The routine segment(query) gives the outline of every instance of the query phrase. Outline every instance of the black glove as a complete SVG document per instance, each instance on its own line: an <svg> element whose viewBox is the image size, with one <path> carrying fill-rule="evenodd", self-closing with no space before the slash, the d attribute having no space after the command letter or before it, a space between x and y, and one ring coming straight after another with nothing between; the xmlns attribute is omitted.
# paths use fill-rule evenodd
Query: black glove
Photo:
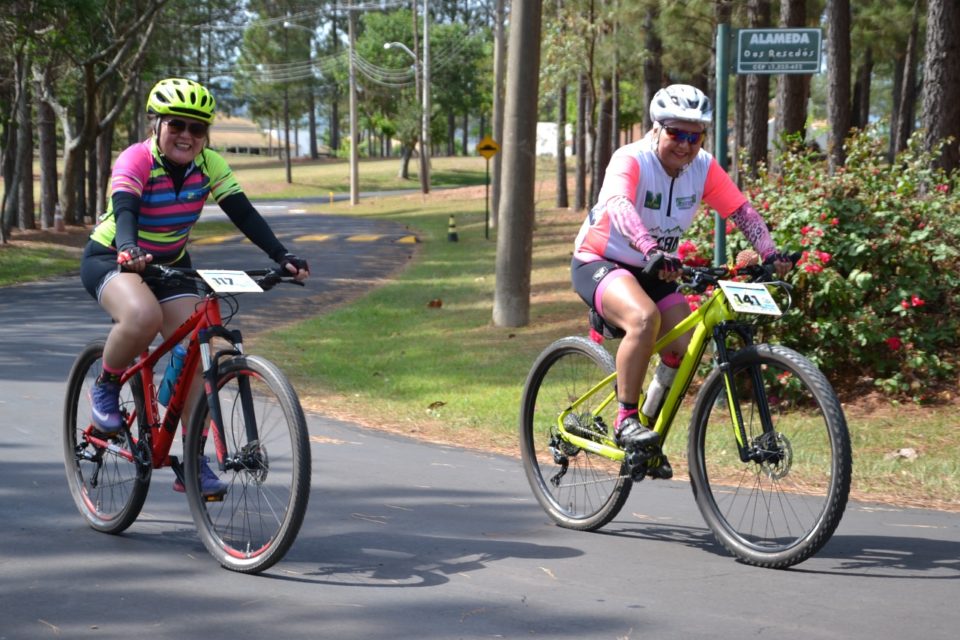
<svg viewBox="0 0 960 640"><path fill-rule="evenodd" d="M769 266L780 264L781 266L775 268L777 277L783 278L795 265L801 254L797 253L792 254L788 252L783 252L778 250L770 254L763 260L763 264Z"/></svg>
<svg viewBox="0 0 960 640"><path fill-rule="evenodd" d="M793 255L787 252L775 251L767 256L763 261L763 265L770 265L776 262L795 262L795 259Z"/></svg>
<svg viewBox="0 0 960 640"><path fill-rule="evenodd" d="M668 274L678 273L682 268L682 263L680 259L674 256L665 253L659 250L653 250L645 256L646 264L643 268L643 273L647 275L657 274L663 270Z"/></svg>
<svg viewBox="0 0 960 640"><path fill-rule="evenodd" d="M146 264L152 260L152 255L137 245L135 245L118 250L116 261L120 268L124 270L141 271Z"/></svg>
<svg viewBox="0 0 960 640"><path fill-rule="evenodd" d="M279 262L280 266L286 271L291 271L286 267L291 264L297 271L305 271L309 274L309 267L307 261L298 257L292 253L288 253L283 256Z"/></svg>

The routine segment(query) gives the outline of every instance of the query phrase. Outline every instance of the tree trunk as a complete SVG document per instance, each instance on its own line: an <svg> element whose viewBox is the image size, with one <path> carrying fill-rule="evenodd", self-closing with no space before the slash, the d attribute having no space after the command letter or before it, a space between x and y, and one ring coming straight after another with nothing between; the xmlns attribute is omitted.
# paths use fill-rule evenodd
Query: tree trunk
<svg viewBox="0 0 960 640"><path fill-rule="evenodd" d="M766 163L768 146L769 95L770 75L764 74L748 74L746 84L745 119L744 139L751 176L757 176L757 168L760 163ZM768 28L771 24L771 0L751 0L748 9L750 27L755 28Z"/></svg>
<svg viewBox="0 0 960 640"><path fill-rule="evenodd" d="M846 157L845 140L850 130L850 88L851 72L850 51L851 13L849 0L828 0L826 10L827 32L826 36L828 80L827 96L828 108L828 167L831 174L844 165Z"/></svg>
<svg viewBox="0 0 960 640"><path fill-rule="evenodd" d="M409 163L412 153L412 148L405 144L402 146L401 157L401 165L398 177L404 180L409 180Z"/></svg>
<svg viewBox="0 0 960 640"><path fill-rule="evenodd" d="M611 76L605 75L601 80L601 88L598 113L596 143L593 166L594 171L591 194L591 202L595 203L598 199L606 169L612 155L612 115L613 103L612 88L613 84Z"/></svg>
<svg viewBox="0 0 960 640"><path fill-rule="evenodd" d="M904 66L905 54L897 51L893 61L893 73L891 97L891 112L889 122L889 129L890 133L889 137L888 158L892 163L897 151L896 147L897 137L897 128L899 120L899 112L902 101Z"/></svg>
<svg viewBox="0 0 960 640"><path fill-rule="evenodd" d="M856 83L854 89L851 126L855 128L864 129L869 125L871 82L873 67L872 48L868 46L864 52L864 59L858 70Z"/></svg>
<svg viewBox="0 0 960 640"><path fill-rule="evenodd" d="M560 208L568 208L569 202L567 184L566 149L566 108L567 90L566 85L561 85L558 92L557 125L556 168L557 172L556 177L557 183L556 206Z"/></svg>
<svg viewBox="0 0 960 640"><path fill-rule="evenodd" d="M746 97L747 75L740 74L735 77L734 86L734 119L733 144L730 154L731 161L727 164L734 180L738 185L742 186L743 178L743 172L739 161L740 151L746 144L746 128L745 124L746 116Z"/></svg>
<svg viewBox="0 0 960 640"><path fill-rule="evenodd" d="M55 215L58 202L57 195L57 187L58 181L56 125L56 116L50 104L40 98L37 102L37 109L38 115L37 124L39 147L40 185L40 209L41 227L50 228L55 226Z"/></svg>
<svg viewBox="0 0 960 640"><path fill-rule="evenodd" d="M806 130L807 106L811 75L807 74L785 74L780 76L777 88L775 114L776 119L775 132L779 138L789 135L800 135L801 139L805 138ZM807 26L806 0L783 0L781 5L780 20L781 26L787 28L799 28Z"/></svg>
<svg viewBox="0 0 960 640"><path fill-rule="evenodd" d="M447 140L446 149L448 158L456 155L455 151L456 127L456 114L451 108L447 114Z"/></svg>
<svg viewBox="0 0 960 640"><path fill-rule="evenodd" d="M893 157L905 149L914 129L917 98L917 72L919 64L917 57L918 48L920 1L914 0L913 15L911 31L908 41L904 60L903 75L900 91L900 99L897 111L898 117L894 131ZM928 82L926 89L930 86Z"/></svg>
<svg viewBox="0 0 960 640"><path fill-rule="evenodd" d="M932 149L950 135L953 141L944 148L943 154L937 161L937 166L949 172L960 168L960 90L960 68L957 64L960 54L960 4L953 0L929 0L927 17L928 31L925 51L923 122L926 132L925 145L927 149Z"/></svg>
<svg viewBox="0 0 960 640"><path fill-rule="evenodd" d="M541 0L524 0L513 5L511 16L509 70L505 106L504 153L502 227L508 231L497 235L496 276L493 316L494 325L500 327L520 327L529 323L536 160L536 133L540 56L541 22L542 9Z"/></svg>
<svg viewBox="0 0 960 640"><path fill-rule="evenodd" d="M663 84L662 54L663 52L662 41L657 30L654 25L659 13L659 6L655 3L648 3L644 16L643 25L644 35L644 49L649 54L644 57L643 68L643 76L644 80L643 89L643 127L645 132L652 127L652 123L648 108L652 101L653 97Z"/></svg>
<svg viewBox="0 0 960 640"><path fill-rule="evenodd" d="M468 136L469 128L469 113L465 110L463 114L463 124L461 140L462 140L462 155L465 157L470 155Z"/></svg>
<svg viewBox="0 0 960 640"><path fill-rule="evenodd" d="M581 72L578 78L576 136L575 199L574 205L576 210L580 211L587 208L586 193L587 158L586 145L586 75Z"/></svg>
<svg viewBox="0 0 960 640"><path fill-rule="evenodd" d="M18 122L17 133L17 163L20 167L19 173L18 222L20 229L36 229L35 202L33 184L34 180L33 165L34 146L33 141L32 97L31 84L28 79L28 68L29 62L25 57L17 82L21 85L19 90L22 95L17 102L17 118Z"/></svg>
<svg viewBox="0 0 960 640"><path fill-rule="evenodd" d="M98 136L97 143L97 197L95 211L96 215L106 211L107 198L108 196L112 161L112 150L115 128L111 124Z"/></svg>

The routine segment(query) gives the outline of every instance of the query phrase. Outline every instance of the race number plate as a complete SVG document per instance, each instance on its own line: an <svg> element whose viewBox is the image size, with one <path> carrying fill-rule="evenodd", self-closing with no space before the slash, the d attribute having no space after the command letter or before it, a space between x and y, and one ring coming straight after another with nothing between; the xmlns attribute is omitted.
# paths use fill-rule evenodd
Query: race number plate
<svg viewBox="0 0 960 640"><path fill-rule="evenodd" d="M767 287L763 284L728 281L720 280L719 284L724 292L729 303L735 311L743 313L780 316L782 313Z"/></svg>
<svg viewBox="0 0 960 640"><path fill-rule="evenodd" d="M263 292L262 288L248 275L244 271L224 270L197 270L197 272L210 287L217 293L254 293Z"/></svg>

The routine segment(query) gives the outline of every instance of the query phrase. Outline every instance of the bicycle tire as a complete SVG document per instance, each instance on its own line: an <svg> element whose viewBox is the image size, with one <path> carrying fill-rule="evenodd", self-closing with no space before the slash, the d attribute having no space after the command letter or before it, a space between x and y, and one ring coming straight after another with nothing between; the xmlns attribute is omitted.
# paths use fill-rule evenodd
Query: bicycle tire
<svg viewBox="0 0 960 640"><path fill-rule="evenodd" d="M777 345L754 345L735 352L729 360L748 441L757 444L768 458L757 462L741 462L733 431L723 376L717 368L706 379L698 395L692 415L688 451L692 489L702 515L718 541L745 564L770 568L787 568L805 560L820 550L833 534L844 513L851 481L851 452L848 428L838 397L826 377L806 358L790 348ZM762 434L752 373L757 367L764 384L773 427L772 434Z"/></svg>
<svg viewBox="0 0 960 640"><path fill-rule="evenodd" d="M111 447L98 447L86 441L85 432L90 425L89 393L99 373L104 346L103 340L87 344L75 361L68 376L66 397L64 404L63 439L65 470L71 495L78 509L92 528L103 533L117 534L127 529L139 516L148 492L152 470L149 452L146 448L147 439L138 438L137 433L143 434L140 418L143 414L144 400L139 378L134 376L120 390L120 411L131 426L132 443L124 431L111 440ZM138 455L141 462L134 462Z"/></svg>
<svg viewBox="0 0 960 640"><path fill-rule="evenodd" d="M206 402L199 403L191 420L184 449L184 476L190 510L204 545L224 568L243 573L258 573L271 567L283 557L295 540L306 513L311 481L311 458L306 420L295 390L282 372L267 360L254 356L234 356L220 364L218 387L224 426L227 459L235 461L235 468L220 472L212 444L213 436L205 437L203 431L209 423L209 411ZM222 501L209 501L202 496L199 475L199 460L206 442L210 466L229 487ZM255 444L247 441L240 391L241 376L249 381L259 436Z"/></svg>
<svg viewBox="0 0 960 640"><path fill-rule="evenodd" d="M521 455L526 475L536 499L555 523L566 528L588 531L599 529L616 517L629 496L632 484L625 462L617 462L559 440L557 418L572 402L615 370L615 360L603 347L583 337L575 336L560 339L548 346L535 361L525 382L521 403L520 432ZM607 392L594 394L594 405L589 400L572 419L583 423L586 428L596 428L595 406ZM613 401L599 416L612 429L618 405Z"/></svg>

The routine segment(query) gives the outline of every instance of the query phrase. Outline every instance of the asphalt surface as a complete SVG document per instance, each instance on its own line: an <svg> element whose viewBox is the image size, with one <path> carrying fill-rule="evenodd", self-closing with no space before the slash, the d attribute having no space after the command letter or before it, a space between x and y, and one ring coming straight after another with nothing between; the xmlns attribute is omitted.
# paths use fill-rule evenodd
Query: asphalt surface
<svg viewBox="0 0 960 640"><path fill-rule="evenodd" d="M687 482L646 481L635 489L621 515L599 533L580 533L554 527L533 499L517 458L418 442L309 413L314 472L309 510L299 537L283 561L261 576L244 576L221 569L198 540L184 496L171 491L172 472L156 471L142 517L122 536L102 535L87 527L72 503L64 476L61 437L62 400L68 367L83 344L107 332L106 318L73 277L0 290L0 640L11 638L502 638L955 638L960 624L960 514L852 502L834 537L817 556L785 572L740 565L715 542L700 516ZM323 312L329 300L347 299L371 281L388 276L410 258L415 246L396 241L409 232L395 225L297 213L287 203L268 215L273 227L299 254L325 257L305 289L290 287L242 303L241 310L265 324ZM261 266L259 251L237 241L195 248L197 258ZM321 242L302 238L344 232Z"/></svg>

